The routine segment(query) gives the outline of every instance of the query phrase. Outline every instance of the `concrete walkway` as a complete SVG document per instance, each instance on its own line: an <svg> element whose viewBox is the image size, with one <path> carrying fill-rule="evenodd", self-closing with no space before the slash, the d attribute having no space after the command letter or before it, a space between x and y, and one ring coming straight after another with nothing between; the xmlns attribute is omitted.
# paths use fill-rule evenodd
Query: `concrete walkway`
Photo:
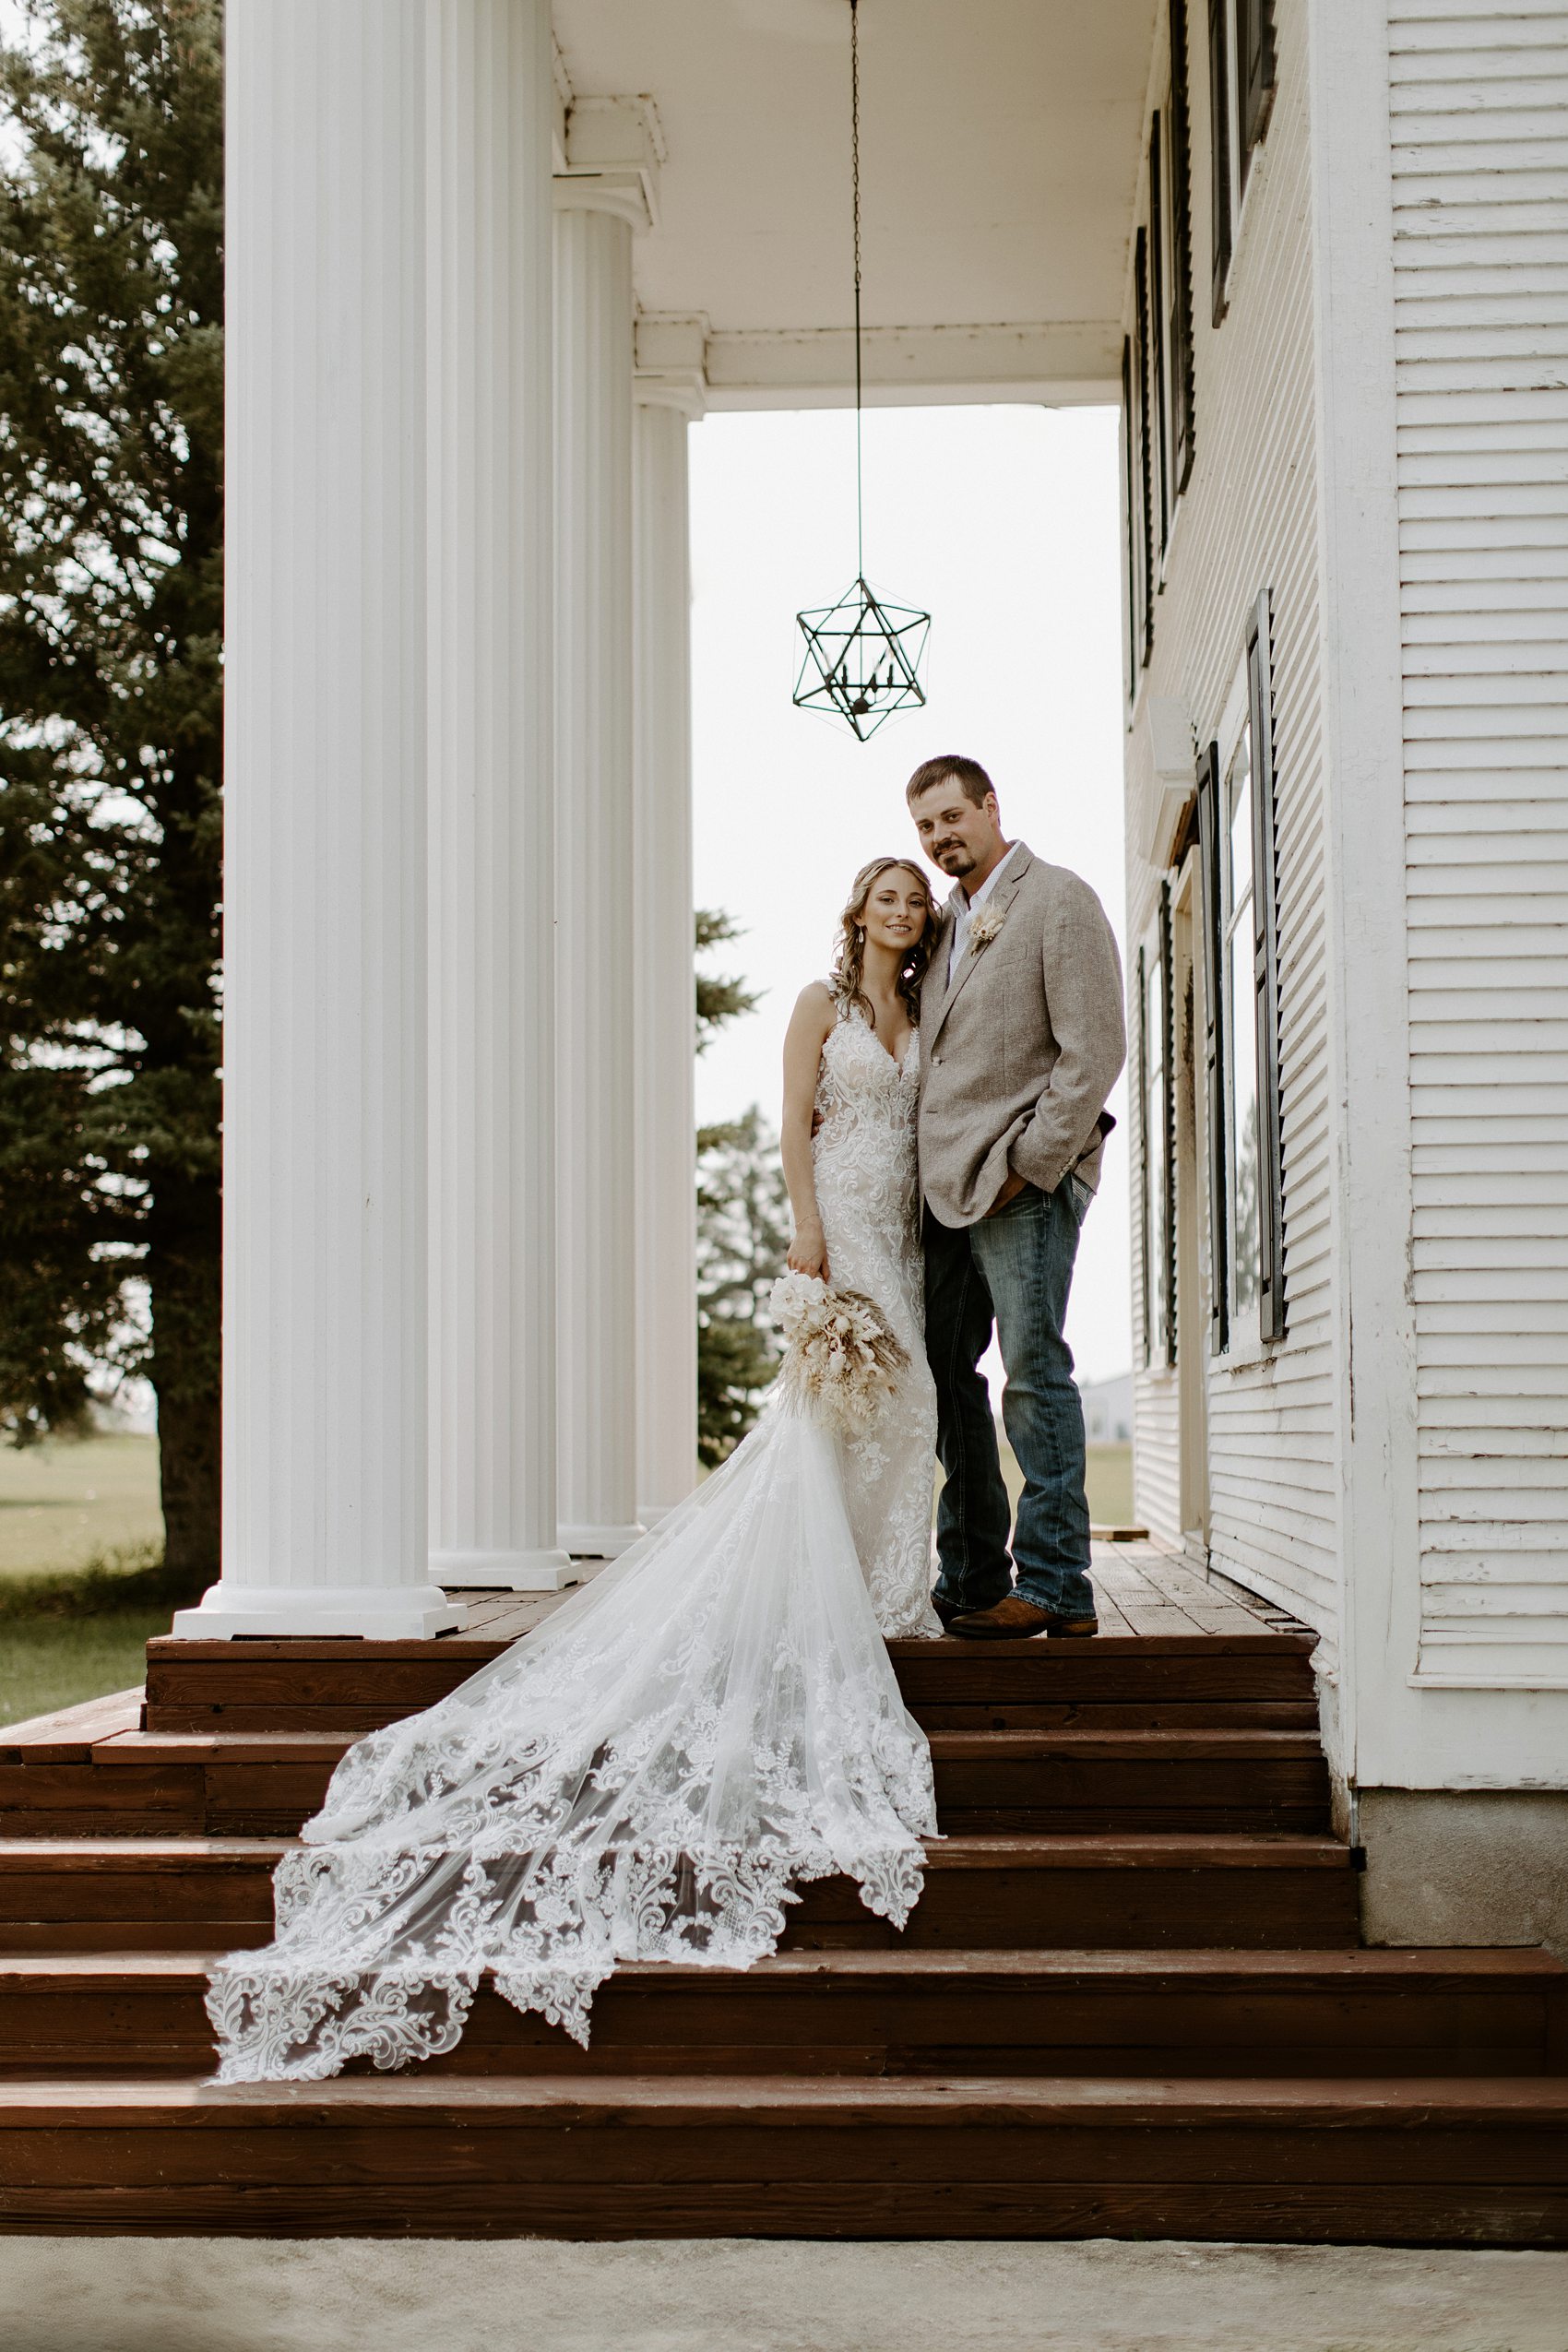
<svg viewBox="0 0 1568 2352"><path fill-rule="evenodd" d="M9 2352L1568 2352L1568 2253L1223 2247L1181 2244L849 2244L711 2240L637 2244L94 2239L0 2239L0 2333Z"/></svg>

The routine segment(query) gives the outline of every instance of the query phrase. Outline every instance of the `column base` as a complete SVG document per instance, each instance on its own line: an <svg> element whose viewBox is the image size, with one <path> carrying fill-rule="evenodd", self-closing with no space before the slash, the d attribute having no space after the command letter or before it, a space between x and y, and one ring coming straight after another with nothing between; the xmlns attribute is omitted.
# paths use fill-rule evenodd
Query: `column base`
<svg viewBox="0 0 1568 2352"><path fill-rule="evenodd" d="M575 1558L616 1559L647 1532L640 1524L616 1526L588 1525L564 1525L558 1527L559 1543Z"/></svg>
<svg viewBox="0 0 1568 2352"><path fill-rule="evenodd" d="M175 1639L220 1640L243 1636L303 1637L358 1637L374 1640L422 1639L465 1628L469 1611L433 1584L377 1587L295 1587L240 1584L221 1580L208 1590L198 1606L176 1611L170 1632Z"/></svg>
<svg viewBox="0 0 1568 2352"><path fill-rule="evenodd" d="M432 1552L429 1562L432 1582L445 1589L491 1588L521 1592L556 1592L582 1582L581 1572L564 1550L455 1551Z"/></svg>

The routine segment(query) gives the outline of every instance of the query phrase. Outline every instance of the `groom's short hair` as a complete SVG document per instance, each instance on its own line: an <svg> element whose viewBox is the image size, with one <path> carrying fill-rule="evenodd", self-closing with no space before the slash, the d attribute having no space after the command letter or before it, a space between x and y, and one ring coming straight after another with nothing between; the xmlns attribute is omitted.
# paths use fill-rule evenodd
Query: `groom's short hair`
<svg viewBox="0 0 1568 2352"><path fill-rule="evenodd" d="M994 792L994 787L987 772L980 763L964 755L944 754L928 759L914 771L906 789L907 802L910 803L929 788L952 781L958 784L967 799L977 807L982 807L986 797Z"/></svg>

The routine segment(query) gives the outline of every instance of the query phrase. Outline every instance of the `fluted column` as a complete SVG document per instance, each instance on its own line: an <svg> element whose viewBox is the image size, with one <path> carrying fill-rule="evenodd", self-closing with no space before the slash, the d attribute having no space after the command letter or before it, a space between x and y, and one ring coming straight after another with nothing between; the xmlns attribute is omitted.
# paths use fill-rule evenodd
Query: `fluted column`
<svg viewBox="0 0 1568 2352"><path fill-rule="evenodd" d="M560 183L555 229L557 702L556 707L560 1543L575 1554L614 1558L640 1531L636 1512L634 1047L632 449L633 308L630 222L622 210L601 208L593 181Z"/></svg>
<svg viewBox="0 0 1568 2352"><path fill-rule="evenodd" d="M666 389L639 386L635 427L635 680L634 881L637 1495L639 1517L652 1525L689 1493L696 1479L695 1182L687 409Z"/></svg>
<svg viewBox="0 0 1568 2352"><path fill-rule="evenodd" d="M554 1590L576 1575L556 1538L554 1051L552 434L552 55L549 0L436 0L430 16L431 244L431 1578L445 1586Z"/></svg>
<svg viewBox="0 0 1568 2352"><path fill-rule="evenodd" d="M425 561L424 6L415 0L231 0L227 12L228 502L226 675L224 1485L222 1579L174 1627L188 1634L429 1634L464 1621L427 1578L425 1478Z"/></svg>

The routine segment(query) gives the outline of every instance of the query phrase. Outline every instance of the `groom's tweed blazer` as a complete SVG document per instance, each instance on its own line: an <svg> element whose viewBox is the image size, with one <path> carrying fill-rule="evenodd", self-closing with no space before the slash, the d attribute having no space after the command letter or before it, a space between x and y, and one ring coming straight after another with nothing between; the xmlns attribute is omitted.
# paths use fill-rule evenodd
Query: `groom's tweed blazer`
<svg viewBox="0 0 1568 2352"><path fill-rule="evenodd" d="M925 1200L942 1225L962 1229L987 1215L1010 1170L1049 1194L1071 1171L1094 1189L1098 1184L1103 1136L1099 1115L1125 1058L1123 979L1115 938L1096 894L1071 871L1039 861L1020 841L983 908L1001 927L988 945L968 945L947 978L948 949L958 892L946 901L922 990L920 1028L921 1086L918 1132L921 1182Z"/></svg>

